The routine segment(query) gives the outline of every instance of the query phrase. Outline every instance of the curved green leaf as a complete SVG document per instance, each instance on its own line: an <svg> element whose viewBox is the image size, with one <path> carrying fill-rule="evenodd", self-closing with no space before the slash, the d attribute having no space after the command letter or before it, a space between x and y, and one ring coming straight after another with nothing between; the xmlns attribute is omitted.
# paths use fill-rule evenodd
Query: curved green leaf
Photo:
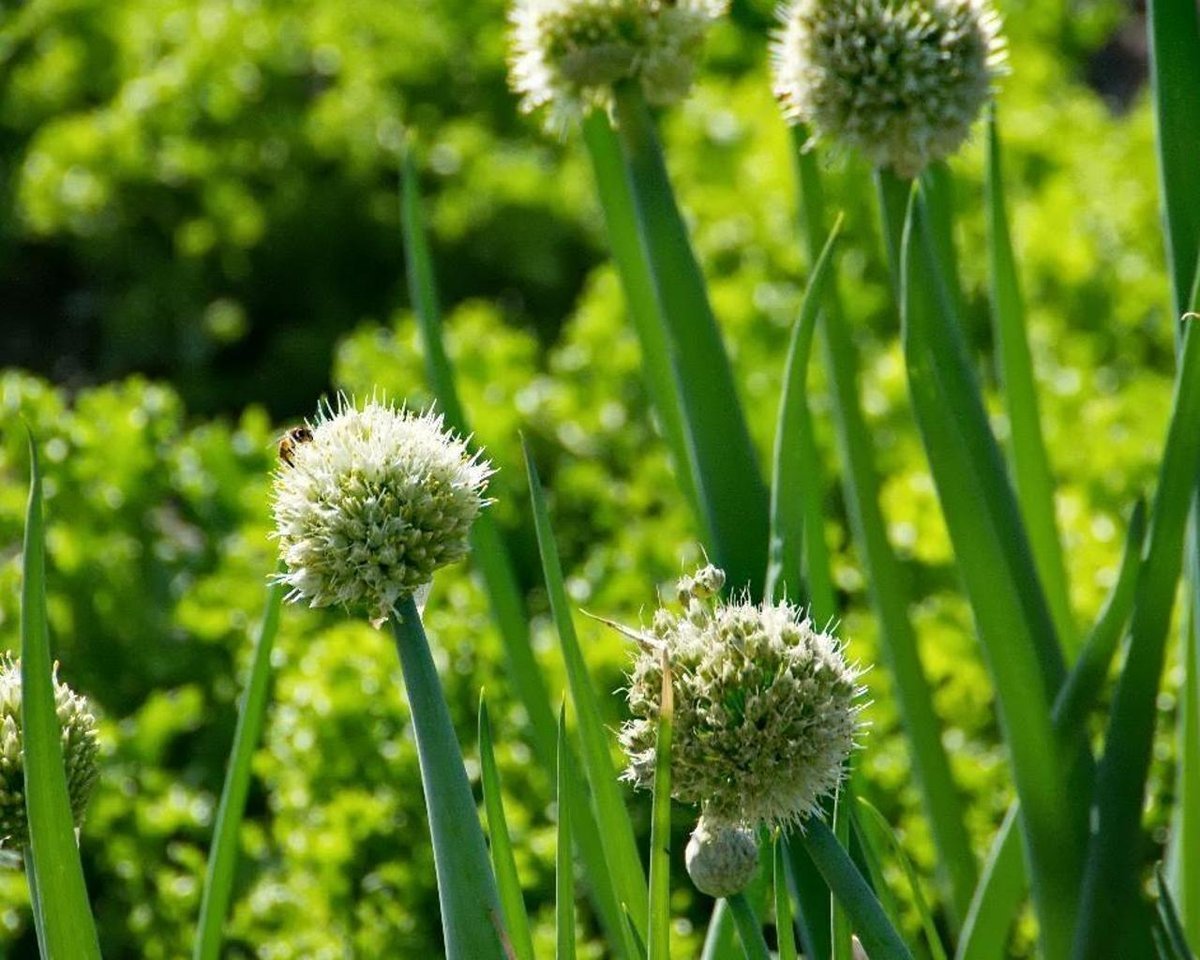
<svg viewBox="0 0 1200 960"><path fill-rule="evenodd" d="M1098 826L1090 845L1079 938L1075 956L1079 960L1111 956L1111 950L1145 950L1148 946L1148 932L1140 930L1138 912L1145 913L1137 885L1137 863L1142 813L1156 717L1156 701L1165 655L1165 645L1181 570L1185 528L1200 472L1200 321L1191 320L1184 335L1172 411L1161 464L1144 559L1135 589L1128 656L1116 689L1096 787ZM1131 942L1114 939L1114 932L1136 938Z"/></svg>
<svg viewBox="0 0 1200 960"><path fill-rule="evenodd" d="M248 679L239 702L238 717L226 776L218 809L206 873L193 956L197 960L215 960L220 955L225 919L228 912L239 849L239 837L251 775L252 761L260 739L269 698L271 674L271 653L278 628L285 587L278 581L268 587L265 611L256 640Z"/></svg>
<svg viewBox="0 0 1200 960"><path fill-rule="evenodd" d="M584 768L601 835L604 839L606 859L619 900L629 912L635 931L642 937L647 929L648 891L632 827L617 778L596 692L579 646L563 581L562 571L541 483L527 445L524 449L533 513L545 583L564 658L572 702L576 711Z"/></svg>
<svg viewBox="0 0 1200 960"><path fill-rule="evenodd" d="M700 504L693 462L689 456L687 434L673 377L666 329L659 308L647 259L643 257L638 230L637 216L618 141L605 111L595 109L582 120L583 139L591 161L612 255L617 268L635 332L639 340L647 389L672 456L679 484L707 538L707 516Z"/></svg>
<svg viewBox="0 0 1200 960"><path fill-rule="evenodd" d="M771 960L771 955L764 936L761 922L757 916L744 890L729 897L728 902L736 924L746 960Z"/></svg>
<svg viewBox="0 0 1200 960"><path fill-rule="evenodd" d="M557 811L558 821L556 855L556 960L575 960L575 908L573 846L571 820L572 799L569 794L575 781L570 772L571 755L566 734L565 703L560 711L558 729L558 746Z"/></svg>
<svg viewBox="0 0 1200 960"><path fill-rule="evenodd" d="M1025 316L1005 206L999 140L994 109L988 121L987 160L987 202L990 290L1000 376L1011 433L1011 455L1017 496L1037 568L1061 643L1068 652L1074 653L1078 639L1070 607L1068 584L1054 505L1054 485L1041 425Z"/></svg>
<svg viewBox="0 0 1200 960"><path fill-rule="evenodd" d="M490 852L507 933L515 960L535 960L527 913L521 888L503 804L500 777L494 754L490 720L485 701L481 694L479 709L478 730L482 789L490 842Z"/></svg>
<svg viewBox="0 0 1200 960"><path fill-rule="evenodd" d="M900 863L909 884L913 904L917 909L928 946L933 960L946 960L946 954L927 902L924 897L916 871L908 855L899 839L882 813L863 797L857 797L858 803L865 810L878 831L885 836Z"/></svg>
<svg viewBox="0 0 1200 960"><path fill-rule="evenodd" d="M807 401L807 373L814 333L832 270L832 252L842 226L839 216L812 271L790 339L785 365L774 445L770 499L770 553L764 596L775 598L781 593L797 597L801 571L807 567L809 595L816 619L822 623L836 615L827 555L819 555L806 565L802 558L807 526L808 539L824 547L820 505L820 488L813 490L813 469L817 462Z"/></svg>
<svg viewBox="0 0 1200 960"><path fill-rule="evenodd" d="M1071 801L1091 775L1085 758L1062 753L1051 723L1050 698L1064 678L1061 655L1021 530L1016 504L963 349L941 276L921 194L914 193L904 231L902 251L902 331L910 394L955 552L999 700L1022 809L1033 887L1048 957L1065 957L1074 927L1087 826L1085 806Z"/></svg>
<svg viewBox="0 0 1200 960"><path fill-rule="evenodd" d="M1131 610L1146 528L1146 510L1144 501L1138 500L1131 516L1118 575L1099 617L1055 702L1053 714L1055 730L1068 750L1088 733L1088 715L1097 704ZM1016 824L1019 807L1015 802L1010 807L995 838L961 935L955 960L1001 960L1006 945L1008 932L1028 885Z"/></svg>
<svg viewBox="0 0 1200 960"><path fill-rule="evenodd" d="M21 715L26 810L30 837L27 864L31 865L30 889L41 936L40 949L45 960L99 960L100 951L77 846L61 746L61 729L57 715L46 613L44 531L42 505L42 480L36 444L31 431L29 435L31 481L24 541L21 607Z"/></svg>

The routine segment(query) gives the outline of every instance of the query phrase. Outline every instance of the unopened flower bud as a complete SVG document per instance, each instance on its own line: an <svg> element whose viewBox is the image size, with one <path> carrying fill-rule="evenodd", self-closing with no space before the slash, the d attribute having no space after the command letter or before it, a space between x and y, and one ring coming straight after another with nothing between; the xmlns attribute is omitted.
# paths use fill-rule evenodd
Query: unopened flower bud
<svg viewBox="0 0 1200 960"><path fill-rule="evenodd" d="M707 599L720 593L724 586L726 577L724 571L714 565L709 563L696 572L693 579L693 595L698 599Z"/></svg>
<svg viewBox="0 0 1200 960"><path fill-rule="evenodd" d="M686 868L696 888L702 892L716 898L728 897L740 892L751 882L758 870L758 847L754 834L746 828L710 822L702 816L688 842L685 853Z"/></svg>

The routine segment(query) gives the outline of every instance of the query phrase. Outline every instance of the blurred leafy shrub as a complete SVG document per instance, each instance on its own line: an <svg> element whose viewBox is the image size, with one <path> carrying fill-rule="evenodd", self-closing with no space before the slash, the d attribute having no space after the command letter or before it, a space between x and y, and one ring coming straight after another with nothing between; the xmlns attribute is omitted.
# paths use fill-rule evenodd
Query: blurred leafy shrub
<svg viewBox="0 0 1200 960"><path fill-rule="evenodd" d="M299 5L292 0L27 0L0 14L0 296L7 306L0 355L63 380L91 382L136 370L174 382L194 412L235 411L253 399L280 415L297 415L326 384L333 341L364 319L383 319L403 297L396 192L397 153L409 128L428 149L434 237L450 302L483 295L502 304L505 322L535 329L544 343L552 340L601 250L589 185L576 160L562 173L562 145L533 136L534 122L519 118L505 82L505 0L373 0ZM1013 5L1010 34L1053 43L1067 70L1083 71L1083 58L1106 38L1117 18L1118 0L1023 0ZM729 77L760 65L771 0L746 0L712 45L712 66Z"/></svg>
<svg viewBox="0 0 1200 960"><path fill-rule="evenodd" d="M265 395L273 409L295 413L327 382L330 345L339 333L366 317L384 315L401 293L396 171L405 125L440 132L436 167L444 178L470 173L474 188L446 200L440 237L458 268L447 286L452 296L507 288L514 318L553 323L598 251L570 211L570 190L546 191L545 151L511 141L522 131L503 81L503 3L363 1L352 5L180 0L108 4L94 0L33 0L0 19L0 153L5 161L0 255L13 328L6 334L15 354L63 376L145 370L177 381L194 410L235 409L252 396ZM504 227L515 216L527 226L518 237ZM46 319L59 320L48 339Z"/></svg>

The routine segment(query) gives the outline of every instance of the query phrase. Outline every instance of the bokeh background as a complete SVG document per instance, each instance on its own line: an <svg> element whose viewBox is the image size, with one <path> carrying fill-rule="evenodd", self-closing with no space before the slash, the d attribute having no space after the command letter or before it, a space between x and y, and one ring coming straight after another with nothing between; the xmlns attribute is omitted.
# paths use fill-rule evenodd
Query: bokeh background
<svg viewBox="0 0 1200 960"><path fill-rule="evenodd" d="M267 500L276 436L336 389L428 402L420 347L408 308L398 216L398 165L406 138L417 148L452 357L476 435L502 469L492 489L533 612L540 659L554 690L562 681L526 509L517 431L529 437L547 485L572 596L581 607L633 623L699 549L645 395L590 176L578 142L519 114L505 79L505 3L497 0L30 0L0 3L0 646L17 646L19 561L28 465L20 416L32 424L45 454L51 628L62 676L92 699L103 719L104 775L81 841L105 956L155 959L187 956L239 689L273 557ZM1122 0L1002 1L1013 66L998 99L1012 214L1077 616L1090 619L1112 581L1128 508L1152 479L1169 404L1173 347L1159 226L1141 10ZM334 614L288 609L275 654L275 699L255 768L227 956L274 958L419 957L439 954L435 887L415 757L391 639ZM769 451L785 342L804 286L787 131L771 98L766 52L771 0L740 0L712 37L696 94L662 118L670 165L704 265L756 441ZM840 191L850 237L841 260L850 318L866 364L863 397L880 462L890 534L905 564L920 641L980 854L1011 796L991 698L906 400L903 370L870 196ZM467 565L438 576L427 619L470 759L479 689L488 688L529 907L553 929L553 792L531 760L482 591ZM884 669L870 673L872 731L855 761L928 880L933 859ZM813 372L827 521L846 636L856 657L873 660L875 627L844 515L820 369ZM994 386L982 251L980 143L956 159L970 341L986 384ZM22 873L0 870L0 951L13 958L37 955ZM624 641L581 618L588 660L619 724ZM679 956L690 956L709 903L678 883ZM1159 823L1171 796L1171 745L1160 738L1150 816ZM852 155L827 160L833 184L861 174ZM1159 708L1169 730L1178 678L1172 665ZM1012 954L1027 949L1028 929L1016 931Z"/></svg>

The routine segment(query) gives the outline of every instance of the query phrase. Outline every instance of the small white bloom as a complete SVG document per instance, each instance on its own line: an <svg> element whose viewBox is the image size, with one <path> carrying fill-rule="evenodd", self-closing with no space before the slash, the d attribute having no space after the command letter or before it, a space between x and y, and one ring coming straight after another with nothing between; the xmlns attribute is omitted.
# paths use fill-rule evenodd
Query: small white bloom
<svg viewBox="0 0 1200 960"><path fill-rule="evenodd" d="M399 601L415 594L439 568L460 559L467 553L469 528L487 502L482 493L493 471L488 462L469 452L466 441L443 428L443 417L431 412L415 413L373 400L360 409L341 397L336 411L327 406L309 426L312 438L291 448L291 464L281 461L274 477L274 519L286 572L279 579L291 588L289 600L307 600L311 606L339 605L366 612L377 626L390 617Z"/></svg>
<svg viewBox="0 0 1200 960"><path fill-rule="evenodd" d="M614 83L637 81L649 102L663 106L681 100L690 88L701 43L710 24L725 12L726 0L517 0L510 13L511 35L510 81L527 113L549 105L552 121L561 122L589 107L609 107Z"/></svg>
<svg viewBox="0 0 1200 960"><path fill-rule="evenodd" d="M811 125L815 134L863 151L874 165L907 177L917 175L930 162L950 155L964 142L1004 68L1005 50L999 31L999 19L987 0L794 0L782 12L783 25L773 44L775 89L788 119Z"/></svg>

